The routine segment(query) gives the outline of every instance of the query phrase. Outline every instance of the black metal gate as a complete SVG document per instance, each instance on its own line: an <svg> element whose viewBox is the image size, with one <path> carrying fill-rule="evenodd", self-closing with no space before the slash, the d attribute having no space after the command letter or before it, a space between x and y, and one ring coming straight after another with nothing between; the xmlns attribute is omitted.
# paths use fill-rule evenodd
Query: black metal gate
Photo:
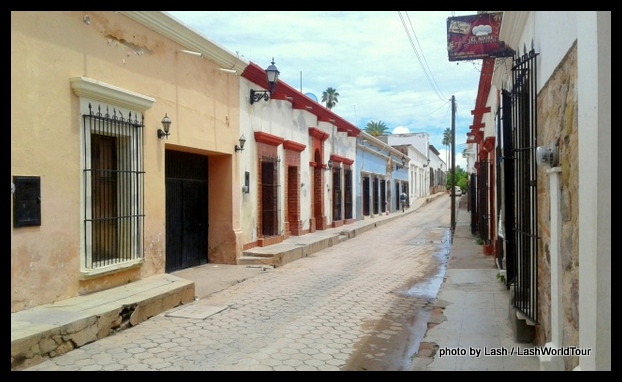
<svg viewBox="0 0 622 382"><path fill-rule="evenodd" d="M512 156L513 174L513 207L514 219L512 229L513 250L515 255L513 274L508 274L508 281L514 284L514 307L535 323L537 323L537 240L537 177L536 161L537 133L537 74L536 59L537 55L533 49L525 54L515 57L512 69L513 75L513 87L511 93Z"/></svg>
<svg viewBox="0 0 622 382"><path fill-rule="evenodd" d="M477 222L478 230L478 235L483 242L490 245L489 220L490 215L489 206L489 191L488 187L489 177L488 173L489 163L486 159L479 163L477 182L477 200L478 224Z"/></svg>
<svg viewBox="0 0 622 382"><path fill-rule="evenodd" d="M471 223L471 234L476 235L478 231L477 216L478 216L477 197L477 181L478 177L474 174L471 174L469 185L468 195L470 211Z"/></svg>
<svg viewBox="0 0 622 382"><path fill-rule="evenodd" d="M506 285L509 289L510 284L510 280L514 280L516 259L514 235L512 234L515 217L514 204L514 166L512 156L512 131L511 108L511 94L507 91L503 89L502 94L500 122L498 128L498 156L499 160L498 173L498 184L500 212L503 236L501 242L506 245L499 245L501 252L499 255L499 261L505 259L506 279Z"/></svg>
<svg viewBox="0 0 622 382"><path fill-rule="evenodd" d="M207 169L208 158L201 155L166 150L165 158L166 188L166 272L171 272L207 263L208 233L208 217L207 200L208 196Z"/></svg>

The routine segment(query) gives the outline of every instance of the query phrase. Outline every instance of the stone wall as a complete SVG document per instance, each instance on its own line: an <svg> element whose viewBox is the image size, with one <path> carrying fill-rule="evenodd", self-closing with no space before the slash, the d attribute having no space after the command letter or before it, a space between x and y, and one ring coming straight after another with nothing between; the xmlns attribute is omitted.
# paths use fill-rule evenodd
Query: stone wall
<svg viewBox="0 0 622 382"><path fill-rule="evenodd" d="M577 79L577 49L575 44L571 48L538 95L537 106L538 123L537 128L537 147L557 143L559 150L560 183L561 231L560 250L562 262L563 339L561 346L579 346L579 302L578 203L578 104L576 83ZM538 207L538 233L540 237L538 252L538 298L539 324L536 328L535 346L542 346L551 340L551 261L550 247L551 239L550 224L551 220L549 178L546 172L548 167L540 166L537 173ZM571 370L578 365L578 357L564 357L565 369Z"/></svg>

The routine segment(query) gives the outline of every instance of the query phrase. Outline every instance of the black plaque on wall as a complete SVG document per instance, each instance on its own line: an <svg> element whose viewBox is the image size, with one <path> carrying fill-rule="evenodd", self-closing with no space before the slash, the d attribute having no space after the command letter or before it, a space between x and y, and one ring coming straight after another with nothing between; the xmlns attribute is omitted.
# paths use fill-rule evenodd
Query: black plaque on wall
<svg viewBox="0 0 622 382"><path fill-rule="evenodd" d="M13 228L29 226L41 226L41 200L40 177L36 176L13 176L13 182L15 186L15 191L13 195Z"/></svg>

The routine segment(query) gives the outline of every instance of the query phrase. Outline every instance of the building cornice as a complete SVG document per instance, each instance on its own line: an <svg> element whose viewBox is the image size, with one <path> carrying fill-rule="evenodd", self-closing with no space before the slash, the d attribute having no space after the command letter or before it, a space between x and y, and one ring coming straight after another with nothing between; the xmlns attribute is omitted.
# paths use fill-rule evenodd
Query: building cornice
<svg viewBox="0 0 622 382"><path fill-rule="evenodd" d="M388 154L392 154L400 158L403 154L409 162L410 158L401 151L397 149L383 141L364 131L359 132L359 138L362 140L366 140L371 146L375 147L380 151L386 149L388 152ZM366 147L362 143L358 143L358 147Z"/></svg>
<svg viewBox="0 0 622 382"><path fill-rule="evenodd" d="M180 44L185 49L190 50L202 54L202 56L220 66L221 68L229 70L235 70L238 76L242 73L249 63L201 34L172 16L166 12L160 11L120 11L118 12L129 18Z"/></svg>
<svg viewBox="0 0 622 382"><path fill-rule="evenodd" d="M309 133L310 136L321 140L322 141L326 140L330 135L317 128L313 127L309 127L308 129Z"/></svg>
<svg viewBox="0 0 622 382"><path fill-rule="evenodd" d="M306 147L306 145L294 141L288 140L284 140L283 145L284 149L290 150L298 152L302 152Z"/></svg>
<svg viewBox="0 0 622 382"><path fill-rule="evenodd" d="M118 106L130 110L143 112L151 108L155 100L154 98L99 81L86 77L83 76L79 77L74 77L70 78L70 85L75 94L79 97L87 98L96 101Z"/></svg>
<svg viewBox="0 0 622 382"><path fill-rule="evenodd" d="M254 134L255 141L258 143L264 143L273 146L278 146L284 143L285 139L274 135L259 131L255 131Z"/></svg>
<svg viewBox="0 0 622 382"><path fill-rule="evenodd" d="M349 158L343 157L335 154L331 154L330 159L331 160L336 163L343 163L346 165L352 165L354 162L354 160Z"/></svg>
<svg viewBox="0 0 622 382"><path fill-rule="evenodd" d="M503 11L503 15L501 28L499 38L500 40L505 42L506 46L511 48L518 52L521 47L519 45L522 34L530 14L533 11Z"/></svg>

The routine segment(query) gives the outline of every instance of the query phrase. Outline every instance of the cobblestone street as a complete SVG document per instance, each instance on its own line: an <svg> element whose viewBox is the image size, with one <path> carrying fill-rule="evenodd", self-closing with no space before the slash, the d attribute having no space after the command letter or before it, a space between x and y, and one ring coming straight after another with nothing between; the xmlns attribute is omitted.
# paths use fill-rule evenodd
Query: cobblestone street
<svg viewBox="0 0 622 382"><path fill-rule="evenodd" d="M205 370L409 370L422 338L443 276L450 247L450 198L440 198L412 213L310 256L267 271L205 298L156 316L138 325L36 365L26 370ZM192 310L194 318L175 314L182 309Z"/></svg>

